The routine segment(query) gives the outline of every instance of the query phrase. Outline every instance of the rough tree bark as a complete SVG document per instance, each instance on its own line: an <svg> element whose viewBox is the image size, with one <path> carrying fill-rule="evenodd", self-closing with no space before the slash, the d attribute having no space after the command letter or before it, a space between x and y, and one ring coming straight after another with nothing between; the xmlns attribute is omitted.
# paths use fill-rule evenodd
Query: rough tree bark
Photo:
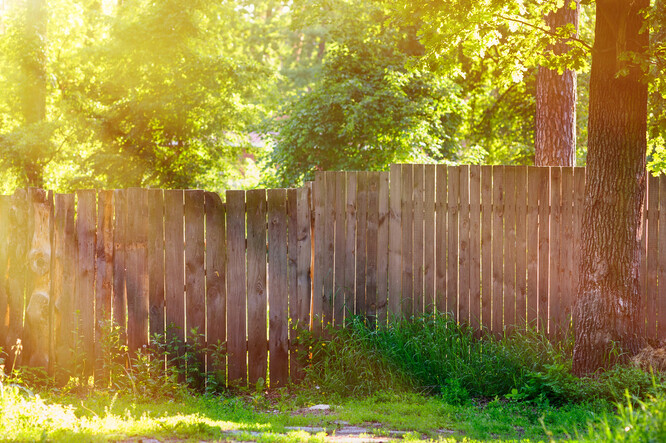
<svg viewBox="0 0 666 443"><path fill-rule="evenodd" d="M536 92L535 166L575 166L576 154L576 124L577 76L574 70L565 70L561 75L555 70L540 66L537 73ZM570 5L565 3L563 7L546 15L546 23L552 31L569 24L574 24L577 33L578 28L579 8L579 0L576 0L576 9L571 9ZM565 42L561 42L549 48L558 56L564 53L569 49Z"/></svg>
<svg viewBox="0 0 666 443"><path fill-rule="evenodd" d="M613 364L615 359L611 350L618 346L630 355L638 351L642 345L642 323L638 320L642 301L638 289L640 253L639 242L643 200L645 196L646 166L647 87L640 68L628 64L621 56L625 51L644 52L648 44L648 32L641 32L644 22L640 10L649 6L649 0L596 0L595 42L592 57L588 135L587 175L582 226L582 241L581 280L573 313L575 333L573 369L577 375L584 375Z"/></svg>

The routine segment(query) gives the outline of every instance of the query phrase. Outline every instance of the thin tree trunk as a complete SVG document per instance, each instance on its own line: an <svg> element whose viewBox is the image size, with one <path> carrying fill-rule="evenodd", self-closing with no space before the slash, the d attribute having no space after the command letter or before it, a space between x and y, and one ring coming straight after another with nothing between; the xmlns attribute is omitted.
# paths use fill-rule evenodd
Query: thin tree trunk
<svg viewBox="0 0 666 443"><path fill-rule="evenodd" d="M536 100L535 162L536 166L574 166L576 158L576 124L577 76L574 70L565 70L561 75L555 70L540 66L537 73ZM577 33L578 28L579 8L577 0L575 9L571 9L568 3L558 10L550 13L546 16L546 23L553 31L568 24L574 24ZM567 52L568 47L563 41L549 48L557 55Z"/></svg>
<svg viewBox="0 0 666 443"><path fill-rule="evenodd" d="M625 51L644 52L648 42L647 32L640 33L644 22L640 10L649 6L649 0L597 0L595 39L591 68L588 137L587 174L582 232L581 280L574 309L575 343L573 361L573 372L582 376L615 363L619 359L612 349L621 349L627 353L623 358L637 352L642 345L642 320L639 316L642 300L638 290L640 254L639 244L641 220L646 178L646 158L647 85L643 82L640 68L628 65L620 55Z"/></svg>

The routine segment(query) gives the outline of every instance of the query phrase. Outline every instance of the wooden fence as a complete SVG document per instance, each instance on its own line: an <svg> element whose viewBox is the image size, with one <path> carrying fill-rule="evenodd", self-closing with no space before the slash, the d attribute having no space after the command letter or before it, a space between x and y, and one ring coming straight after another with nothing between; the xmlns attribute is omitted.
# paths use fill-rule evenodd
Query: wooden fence
<svg viewBox="0 0 666 443"><path fill-rule="evenodd" d="M371 323L384 324L391 315L409 315L438 311L451 313L456 319L498 334L531 326L558 338L567 331L577 281L581 213L585 168L489 166L392 165L389 172L323 172L303 188L241 191L227 191L224 204L218 194L195 190L136 189L55 194L31 188L0 199L0 344L7 352L19 337L23 344L23 364L44 367L55 373L70 366L82 354L85 374L100 373L108 324L116 323L131 353L148 346L153 335L168 332L181 340L224 344L225 358L203 360L208 370L227 375L227 380L253 383L261 377L277 387L300 375L295 356L300 328L321 331L324 324L342 325L349 315L365 315ZM649 178L643 234L642 292L646 300L645 319L649 337L666 339L666 259L666 221L666 177Z"/></svg>

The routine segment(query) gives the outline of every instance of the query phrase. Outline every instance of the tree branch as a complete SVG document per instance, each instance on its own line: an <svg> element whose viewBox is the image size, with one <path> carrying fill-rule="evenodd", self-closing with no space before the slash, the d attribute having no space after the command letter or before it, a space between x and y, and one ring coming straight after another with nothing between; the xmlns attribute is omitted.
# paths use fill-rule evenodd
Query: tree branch
<svg viewBox="0 0 666 443"><path fill-rule="evenodd" d="M505 20L510 21L528 26L545 33L559 38L563 38L554 32L538 26L523 20L498 14L498 17ZM577 42L591 52L593 48L589 44L582 40L576 37L571 36L566 39L571 40Z"/></svg>

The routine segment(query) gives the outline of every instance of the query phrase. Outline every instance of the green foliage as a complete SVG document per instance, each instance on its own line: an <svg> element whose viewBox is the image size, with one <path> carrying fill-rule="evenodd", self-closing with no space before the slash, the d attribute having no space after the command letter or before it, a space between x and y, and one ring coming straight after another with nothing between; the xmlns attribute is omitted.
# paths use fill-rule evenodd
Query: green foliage
<svg viewBox="0 0 666 443"><path fill-rule="evenodd" d="M425 70L407 69L406 64L422 50L417 41L414 27L395 28L385 23L387 18L386 1L373 0L358 4L341 1L322 4L322 16L314 19L324 20L331 37L320 76L312 89L287 103L279 113L274 126L275 145L269 161L279 184L295 184L312 178L315 170L380 170L395 162L439 160L452 157L458 146L458 130L465 105L458 97L456 85Z"/></svg>
<svg viewBox="0 0 666 443"><path fill-rule="evenodd" d="M617 404L617 414L613 416L606 416L600 423L589 426L589 433L583 441L633 442L653 442L666 441L666 398L663 393L644 401L627 393L625 402Z"/></svg>

